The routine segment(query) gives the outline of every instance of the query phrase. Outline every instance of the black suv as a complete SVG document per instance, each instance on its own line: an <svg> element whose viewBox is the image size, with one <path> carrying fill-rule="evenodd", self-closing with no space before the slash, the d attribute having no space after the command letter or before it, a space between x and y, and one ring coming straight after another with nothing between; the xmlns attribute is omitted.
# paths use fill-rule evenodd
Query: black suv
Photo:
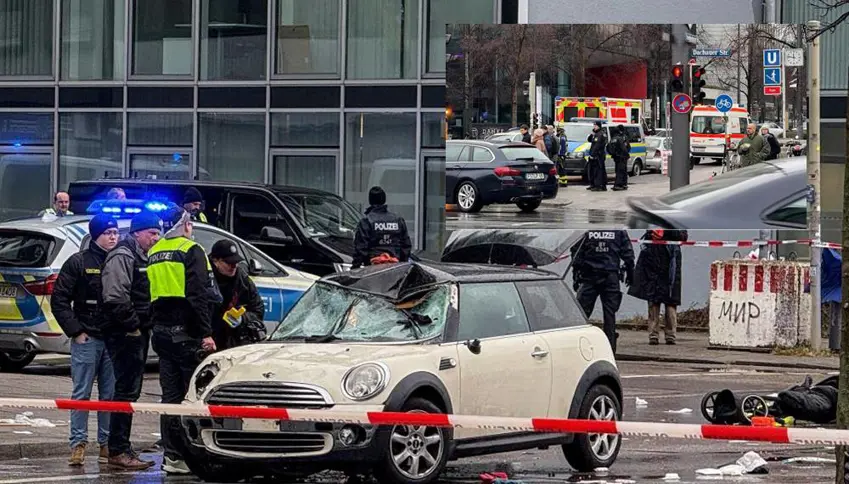
<svg viewBox="0 0 849 484"><path fill-rule="evenodd" d="M118 187L124 190L128 199L169 201L180 204L186 189L196 187L204 197L203 210L210 224L220 227L251 243L282 264L321 276L349 268L353 254L353 241L360 215L352 205L335 194L307 188L232 182L131 179L103 179L103 180L71 182L69 189L72 212L83 215L93 201L107 198L108 190Z"/></svg>

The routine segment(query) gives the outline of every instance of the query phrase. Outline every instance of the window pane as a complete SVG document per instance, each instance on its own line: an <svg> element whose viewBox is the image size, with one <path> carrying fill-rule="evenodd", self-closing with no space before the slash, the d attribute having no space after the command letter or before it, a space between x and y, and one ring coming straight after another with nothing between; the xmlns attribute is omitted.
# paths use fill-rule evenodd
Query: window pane
<svg viewBox="0 0 849 484"><path fill-rule="evenodd" d="M445 148L445 143L444 133L446 126L445 115L442 113L422 113L422 147L431 148Z"/></svg>
<svg viewBox="0 0 849 484"><path fill-rule="evenodd" d="M128 145L135 146L192 146L193 126L193 113L144 113L130 112L128 116Z"/></svg>
<svg viewBox="0 0 849 484"><path fill-rule="evenodd" d="M59 189L65 189L71 181L112 177L120 177L122 173L122 117L120 113L60 113L59 166Z"/></svg>
<svg viewBox="0 0 849 484"><path fill-rule="evenodd" d="M430 0L428 4L427 35L427 61L426 72L444 73L446 61L446 24L492 24L494 18L495 0Z"/></svg>
<svg viewBox="0 0 849 484"><path fill-rule="evenodd" d="M505 283L471 284L461 284L459 301L461 309L457 340L464 340L502 336L525 333L529 332L528 322L516 288L512 282Z"/></svg>
<svg viewBox="0 0 849 484"><path fill-rule="evenodd" d="M47 113L0 113L0 145L10 145L23 147L37 145L52 145L54 137L53 118L53 114Z"/></svg>
<svg viewBox="0 0 849 484"><path fill-rule="evenodd" d="M425 156L425 176L424 180L425 200L425 219L423 226L425 233L424 250L436 260L440 258L444 245L445 207L445 156Z"/></svg>
<svg viewBox="0 0 849 484"><path fill-rule="evenodd" d="M53 10L52 0L0 0L0 76L52 76Z"/></svg>
<svg viewBox="0 0 849 484"><path fill-rule="evenodd" d="M133 62L132 73L138 75L190 75L192 71L192 40L191 36L192 12L192 0L134 0L133 5Z"/></svg>
<svg viewBox="0 0 849 484"><path fill-rule="evenodd" d="M368 207L367 196L369 189L373 186L379 185L386 191L389 209L405 218L412 240L415 240L415 230L416 206L415 202L416 158L415 136L416 128L416 113L348 113L346 117L345 198L361 211Z"/></svg>
<svg viewBox="0 0 849 484"><path fill-rule="evenodd" d="M386 79L413 78L417 77L418 45L418 0L359 0L348 3L347 56L347 74L350 79Z"/></svg>
<svg viewBox="0 0 849 484"><path fill-rule="evenodd" d="M274 156L274 184L313 188L336 193L336 156L328 156L286 155L288 156Z"/></svg>
<svg viewBox="0 0 849 484"><path fill-rule="evenodd" d="M276 74L339 74L339 30L340 0L278 0L277 9Z"/></svg>
<svg viewBox="0 0 849 484"><path fill-rule="evenodd" d="M271 145L279 147L339 147L339 113L271 113Z"/></svg>
<svg viewBox="0 0 849 484"><path fill-rule="evenodd" d="M0 222L8 219L35 215L40 210L49 206L51 201L50 186L50 169L52 156L48 154L22 153L0 153Z"/></svg>
<svg viewBox="0 0 849 484"><path fill-rule="evenodd" d="M538 331L577 326L586 324L586 317L562 281L538 281L534 282L516 282L525 307L528 311L532 331Z"/></svg>
<svg viewBox="0 0 849 484"><path fill-rule="evenodd" d="M207 80L222 79L241 79L254 80L266 78L267 0L203 0L201 8L201 79Z"/></svg>
<svg viewBox="0 0 849 484"><path fill-rule="evenodd" d="M265 114L219 113L199 113L199 140L198 145L199 167L208 171L211 179L217 180L262 182L264 180L265 142Z"/></svg>
<svg viewBox="0 0 849 484"><path fill-rule="evenodd" d="M62 21L61 78L69 80L119 80L124 78L124 0L63 0L61 5Z"/></svg>
<svg viewBox="0 0 849 484"><path fill-rule="evenodd" d="M147 154L137 153L131 154L129 158L130 166L130 176L134 178L152 178L161 179L184 180L190 179L190 154L177 152L172 154ZM202 171L200 179L209 179Z"/></svg>

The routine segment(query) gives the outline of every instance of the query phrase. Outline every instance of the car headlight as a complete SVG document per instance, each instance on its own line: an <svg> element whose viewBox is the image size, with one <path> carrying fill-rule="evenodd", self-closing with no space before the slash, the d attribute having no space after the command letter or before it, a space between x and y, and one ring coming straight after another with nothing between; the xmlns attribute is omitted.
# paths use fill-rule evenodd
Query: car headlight
<svg viewBox="0 0 849 484"><path fill-rule="evenodd" d="M199 398L205 390L218 374L220 370L220 368L217 362L212 362L201 368L197 375L194 383L195 387L196 393Z"/></svg>
<svg viewBox="0 0 849 484"><path fill-rule="evenodd" d="M338 273L349 271L351 270L352 266L352 264L342 263L334 263L334 270Z"/></svg>
<svg viewBox="0 0 849 484"><path fill-rule="evenodd" d="M356 401L366 400L380 393L385 387L389 378L389 371L385 364L374 362L368 362L352 368L346 372L342 380L342 390L346 397Z"/></svg>

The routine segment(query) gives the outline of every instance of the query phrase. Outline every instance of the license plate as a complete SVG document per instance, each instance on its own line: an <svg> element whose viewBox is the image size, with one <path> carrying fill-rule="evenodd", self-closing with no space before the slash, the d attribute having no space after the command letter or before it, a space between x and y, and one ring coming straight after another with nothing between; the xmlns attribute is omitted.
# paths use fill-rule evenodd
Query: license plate
<svg viewBox="0 0 849 484"><path fill-rule="evenodd" d="M17 294L17 288L18 287L4 284L0 284L0 297L5 298L16 298Z"/></svg>
<svg viewBox="0 0 849 484"><path fill-rule="evenodd" d="M528 173L530 174L526 174L526 179L531 180L540 180L545 179L546 175L547 174L541 173Z"/></svg>
<svg viewBox="0 0 849 484"><path fill-rule="evenodd" d="M0 334L19 335L23 335L24 333L23 331L6 329L0 329Z"/></svg>
<svg viewBox="0 0 849 484"><path fill-rule="evenodd" d="M704 151L705 149L704 147L698 146L694 146L692 149L695 151Z"/></svg>
<svg viewBox="0 0 849 484"><path fill-rule="evenodd" d="M279 424L277 420L257 419L242 419L242 430L250 432L274 432L279 431Z"/></svg>

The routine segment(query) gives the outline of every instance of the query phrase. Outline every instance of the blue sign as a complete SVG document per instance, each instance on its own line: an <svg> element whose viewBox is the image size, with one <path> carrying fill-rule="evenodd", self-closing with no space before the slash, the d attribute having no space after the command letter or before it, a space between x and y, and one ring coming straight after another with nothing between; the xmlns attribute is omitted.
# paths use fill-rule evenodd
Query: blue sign
<svg viewBox="0 0 849 484"><path fill-rule="evenodd" d="M716 98L715 102L715 106L717 110L723 113L730 111L733 106L733 100L730 95L726 94L721 94Z"/></svg>
<svg viewBox="0 0 849 484"><path fill-rule="evenodd" d="M781 86L781 68L764 68L764 86Z"/></svg>
<svg viewBox="0 0 849 484"><path fill-rule="evenodd" d="M672 101L672 106L673 110L677 113L684 114L688 113L692 107L692 101L689 95L681 93L675 96Z"/></svg>
<svg viewBox="0 0 849 484"><path fill-rule="evenodd" d="M763 54L763 63L764 67L776 67L781 66L781 53L780 49L764 49Z"/></svg>

